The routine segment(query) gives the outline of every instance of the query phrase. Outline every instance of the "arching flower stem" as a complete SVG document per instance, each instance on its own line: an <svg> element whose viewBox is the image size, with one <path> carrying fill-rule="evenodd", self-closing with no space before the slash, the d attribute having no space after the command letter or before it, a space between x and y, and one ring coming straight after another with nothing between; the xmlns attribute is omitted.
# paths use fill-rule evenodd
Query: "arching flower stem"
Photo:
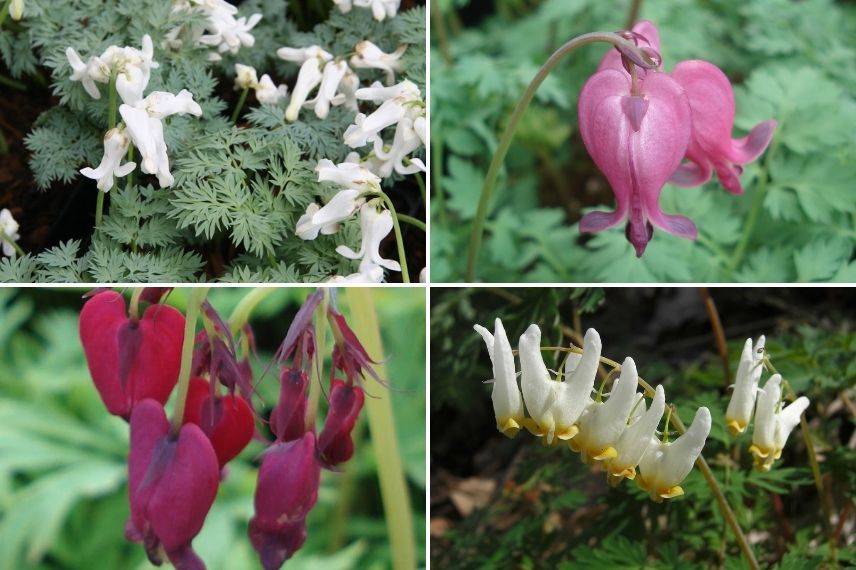
<svg viewBox="0 0 856 570"><path fill-rule="evenodd" d="M185 320L184 336L181 355L181 363L176 392L176 401L171 420L171 435L177 436L181 427L189 388L196 332L196 325L200 312L201 306L207 295L209 287L196 287L191 289Z"/></svg>

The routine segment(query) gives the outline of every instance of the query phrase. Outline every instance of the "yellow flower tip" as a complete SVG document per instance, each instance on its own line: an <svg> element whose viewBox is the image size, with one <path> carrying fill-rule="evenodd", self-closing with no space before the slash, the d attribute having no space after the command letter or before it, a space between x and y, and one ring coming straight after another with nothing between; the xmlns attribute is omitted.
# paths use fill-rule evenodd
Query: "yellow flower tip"
<svg viewBox="0 0 856 570"><path fill-rule="evenodd" d="M570 440L576 436L579 432L579 428L575 425L557 432L556 436L559 440L566 441Z"/></svg>
<svg viewBox="0 0 856 570"><path fill-rule="evenodd" d="M728 420L726 424L727 428L731 436L736 436L744 432L747 426L743 423L736 420Z"/></svg>
<svg viewBox="0 0 856 570"><path fill-rule="evenodd" d="M774 454L773 458L776 460L780 459L782 451L781 449L777 449Z"/></svg>
<svg viewBox="0 0 856 570"><path fill-rule="evenodd" d="M596 461L601 461L617 457L618 454L616 449L610 446L604 450L599 453L592 456L592 459Z"/></svg>
<svg viewBox="0 0 856 570"><path fill-rule="evenodd" d="M616 472L613 472L612 475L619 478L625 478L629 480L634 480L636 477L636 472L635 467L629 467Z"/></svg>
<svg viewBox="0 0 856 570"><path fill-rule="evenodd" d="M684 492L681 486L675 486L668 489L664 490L659 493L659 496L665 499L669 499L674 498L680 496L684 494Z"/></svg>
<svg viewBox="0 0 856 570"><path fill-rule="evenodd" d="M511 438L515 437L521 428L520 424L513 418L509 418L505 420L497 423L497 429L502 433L508 437Z"/></svg>
<svg viewBox="0 0 856 570"><path fill-rule="evenodd" d="M750 446L749 451L757 458L766 458L770 455L770 451L764 450L753 444Z"/></svg>
<svg viewBox="0 0 856 570"><path fill-rule="evenodd" d="M568 446L573 452L578 453L581 451L581 448L574 439L572 439L567 441Z"/></svg>
<svg viewBox="0 0 856 570"><path fill-rule="evenodd" d="M608 473L607 477L607 481L610 487L615 487L619 486L623 479L621 476L610 473Z"/></svg>
<svg viewBox="0 0 856 570"><path fill-rule="evenodd" d="M536 422L530 418L526 418L522 420L522 425L533 435L537 437L542 437L546 431Z"/></svg>

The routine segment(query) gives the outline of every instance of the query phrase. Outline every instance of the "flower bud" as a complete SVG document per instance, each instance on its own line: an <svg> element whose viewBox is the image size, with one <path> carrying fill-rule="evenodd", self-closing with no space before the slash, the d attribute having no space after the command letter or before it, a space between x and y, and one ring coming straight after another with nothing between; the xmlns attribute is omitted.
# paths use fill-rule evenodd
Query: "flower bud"
<svg viewBox="0 0 856 570"><path fill-rule="evenodd" d="M351 434L364 402L364 392L359 386L349 385L340 380L333 380L330 395L330 405L323 429L319 436L318 443L319 452L322 462L328 466L334 466L347 461L354 455L354 445Z"/></svg>
<svg viewBox="0 0 856 570"><path fill-rule="evenodd" d="M183 424L193 423L199 426L211 442L218 459L220 469L240 453L251 441L254 431L254 421L252 409L243 397L236 394L221 396L214 394L208 381L200 378L193 378L190 382L183 418Z"/></svg>
<svg viewBox="0 0 856 570"><path fill-rule="evenodd" d="M13 20L17 21L21 20L23 16L24 6L24 0L12 0L9 6L9 10L10 16Z"/></svg>
<svg viewBox="0 0 856 570"><path fill-rule="evenodd" d="M126 526L126 535L129 540L143 543L151 562L161 564L163 552L178 569L199 569L205 566L192 549L192 541L202 528L206 516L216 496L219 480L217 457L209 440L197 425L190 424L182 427L177 437L170 434L170 426L162 405L148 398L135 407L130 419L129 490L131 517Z"/></svg>
<svg viewBox="0 0 856 570"><path fill-rule="evenodd" d="M305 539L305 518L316 503L320 481L320 465L316 458L315 435L308 431L299 439L289 442L275 443L266 451L260 468L254 503L255 515L250 521L248 534L254 548L258 552L265 570L278 568L299 549Z"/></svg>
<svg viewBox="0 0 856 570"><path fill-rule="evenodd" d="M178 378L183 340L184 318L180 312L168 305L154 304L149 306L140 320L134 321L128 318L124 299L118 292L104 291L96 294L86 302L80 314L79 332L91 375L98 391L109 412L127 419L136 403L150 397L162 404L166 402Z"/></svg>
<svg viewBox="0 0 856 570"><path fill-rule="evenodd" d="M271 413L270 418L270 426L277 440L287 442L300 438L306 430L305 419L307 404L307 390L309 382L309 377L303 370L292 368L283 368L280 377L280 394L278 403Z"/></svg>

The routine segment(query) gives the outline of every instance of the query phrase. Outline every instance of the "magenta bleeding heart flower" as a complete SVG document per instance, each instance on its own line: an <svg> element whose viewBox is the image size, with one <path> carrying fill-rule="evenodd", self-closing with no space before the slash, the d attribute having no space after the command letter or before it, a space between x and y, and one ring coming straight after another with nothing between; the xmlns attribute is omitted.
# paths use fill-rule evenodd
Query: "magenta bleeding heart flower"
<svg viewBox="0 0 856 570"><path fill-rule="evenodd" d="M580 220L580 231L589 233L601 231L626 221L626 236L635 248L637 256L641 256L652 236L654 226L679 236L694 239L697 235L696 227L690 219L683 216L665 214L658 205L662 188L680 164L689 143L691 131L691 113L688 101L680 85L666 74L652 70L634 81L628 73L608 68L594 74L585 84L579 98L579 122L582 139L592 158L608 180L616 197L616 209L612 212L590 212Z"/></svg>
<svg viewBox="0 0 856 570"><path fill-rule="evenodd" d="M205 565L192 549L192 541L201 529L217 494L220 473L217 456L211 442L196 424L183 425L177 436L170 434L170 426L162 405L154 400L148 399L139 403L132 412L130 422L130 448L128 464L131 516L126 526L126 535L129 540L143 543L150 561L158 566L163 560L163 553L178 570L204 570Z"/></svg>
<svg viewBox="0 0 856 570"><path fill-rule="evenodd" d="M178 378L183 340L184 317L179 311L167 305L153 304L147 308L142 318L136 319L128 316L124 299L119 293L107 290L99 292L86 301L80 315L79 333L93 381L109 413L128 419L135 404L149 397L162 404L166 402Z"/></svg>
<svg viewBox="0 0 856 570"><path fill-rule="evenodd" d="M301 547L306 537L305 518L316 503L320 481L320 464L316 458L316 442L313 432L307 432L298 440L276 443L266 451L260 468L255 497L255 514L250 521L248 534L254 548L258 553L263 566L266 570L277 569Z"/></svg>
<svg viewBox="0 0 856 570"><path fill-rule="evenodd" d="M303 370L292 368L283 368L280 375L280 393L278 403L271 413L270 418L270 428L278 440L286 442L301 438L306 431L305 419L307 404L307 392L309 384L309 377Z"/></svg>
<svg viewBox="0 0 856 570"><path fill-rule="evenodd" d="M676 184L683 186L696 186L707 182L715 169L719 181L728 192L741 195L744 191L739 178L743 165L757 159L769 145L777 124L775 120L767 120L755 126L745 138L731 139L735 112L735 102L732 87L727 77L717 66L702 60L681 61L675 68L671 75L683 88L689 100L692 113L692 136L685 158L690 162L680 166L671 179Z"/></svg>
<svg viewBox="0 0 856 570"><path fill-rule="evenodd" d="M346 462L354 455L354 445L351 435L355 424L358 418L364 402L364 392L359 386L349 385L340 380L333 380L329 398L330 402L329 409L323 428L318 440L319 455L326 466L333 466Z"/></svg>

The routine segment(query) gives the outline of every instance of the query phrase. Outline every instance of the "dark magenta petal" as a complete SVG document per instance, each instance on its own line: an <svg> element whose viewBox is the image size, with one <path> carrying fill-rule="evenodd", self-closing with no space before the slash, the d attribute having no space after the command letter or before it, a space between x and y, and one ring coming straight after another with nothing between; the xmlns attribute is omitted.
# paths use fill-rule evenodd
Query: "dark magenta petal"
<svg viewBox="0 0 856 570"><path fill-rule="evenodd" d="M359 386L350 386L339 380L334 380L331 387L329 408L323 429L319 436L318 443L319 455L326 466L334 466L347 461L352 457L354 450L354 445L351 435L355 424L358 418L364 402L364 392Z"/></svg>
<svg viewBox="0 0 856 570"><path fill-rule="evenodd" d="M270 428L279 441L291 441L302 437L306 431L305 418L307 403L307 391L309 383L309 378L305 371L294 368L283 368L280 375L280 393L278 401L270 416Z"/></svg>
<svg viewBox="0 0 856 570"><path fill-rule="evenodd" d="M280 568L295 552L301 548L306 539L306 527L304 519L279 525L272 525L261 523L257 517L253 517L249 524L248 533L251 543L258 554L264 570L275 570Z"/></svg>
<svg viewBox="0 0 856 570"><path fill-rule="evenodd" d="M624 219L626 215L624 211L617 210L612 212L606 212L596 211L588 213L581 218L579 225L580 232L585 233L595 233L614 226L620 223Z"/></svg>
<svg viewBox="0 0 856 570"><path fill-rule="evenodd" d="M114 291L105 291L95 295L85 303L80 315L79 333L93 381L110 414L128 418L134 405L145 398L152 398L162 403L166 402L177 380L183 339L184 316L173 307L157 304L149 306L134 331L126 312L124 298Z"/></svg>
<svg viewBox="0 0 856 570"><path fill-rule="evenodd" d="M159 303L163 297L171 291L173 287L145 287L140 296L140 301L152 304Z"/></svg>
<svg viewBox="0 0 856 570"><path fill-rule="evenodd" d="M166 552L168 558L176 570L206 570L206 566L199 556L196 554L190 546L184 546L176 550Z"/></svg>
<svg viewBox="0 0 856 570"><path fill-rule="evenodd" d="M198 425L210 440L218 459L218 463L221 469L247 446L251 440L255 429L253 412L245 399L236 394L211 397L211 390L208 382L200 378L193 378L190 385L182 423L192 423Z"/></svg>
<svg viewBox="0 0 856 570"><path fill-rule="evenodd" d="M280 362L289 358L295 350L300 339L305 337L308 330L314 329L312 321L315 309L317 308L323 298L324 292L320 288L309 295L304 303L298 311L291 323L285 337L278 350L276 356ZM314 334L310 337L314 342Z"/></svg>

